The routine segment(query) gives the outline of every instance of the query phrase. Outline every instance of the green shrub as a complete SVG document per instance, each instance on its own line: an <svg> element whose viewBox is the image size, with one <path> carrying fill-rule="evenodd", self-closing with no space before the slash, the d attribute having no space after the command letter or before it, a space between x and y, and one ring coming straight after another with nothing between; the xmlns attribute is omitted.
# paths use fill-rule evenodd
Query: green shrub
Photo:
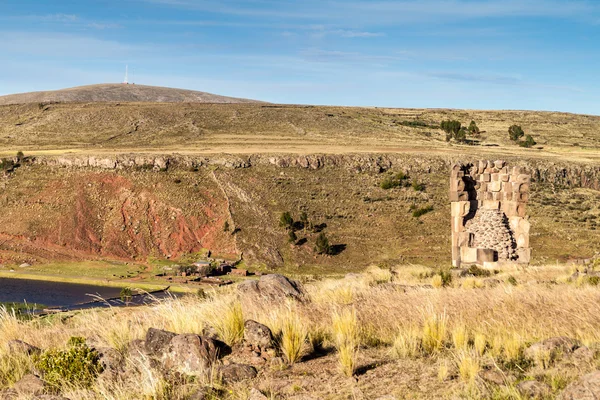
<svg viewBox="0 0 600 400"><path fill-rule="evenodd" d="M292 229L294 224L294 221L292 217L290 212L283 212L280 217L279 224L280 226L285 228L286 229Z"/></svg>
<svg viewBox="0 0 600 400"><path fill-rule="evenodd" d="M403 173L404 172L400 172L396 174L385 178L384 179L379 186L383 189L390 189L400 187L406 187L411 184L408 181L409 176Z"/></svg>
<svg viewBox="0 0 600 400"><path fill-rule="evenodd" d="M481 268L476 265L472 265L467 269L466 273L478 277L487 277L491 276L491 271Z"/></svg>
<svg viewBox="0 0 600 400"><path fill-rule="evenodd" d="M288 233L288 242L291 243L295 243L297 240L297 236L293 230L290 230Z"/></svg>
<svg viewBox="0 0 600 400"><path fill-rule="evenodd" d="M315 247L315 251L319 254L330 254L331 252L331 247L329 243L329 241L324 232L321 232L318 236L316 240Z"/></svg>
<svg viewBox="0 0 600 400"><path fill-rule="evenodd" d="M598 285L600 282L600 276L589 276L587 280L590 285L594 286L598 286Z"/></svg>
<svg viewBox="0 0 600 400"><path fill-rule="evenodd" d="M480 130L476 124L475 121L472 120L468 128L469 133L474 136L478 136L480 134Z"/></svg>
<svg viewBox="0 0 600 400"><path fill-rule="evenodd" d="M520 138L524 136L524 132L521 126L515 125L511 125L508 130L509 136L512 141L517 142L518 142Z"/></svg>
<svg viewBox="0 0 600 400"><path fill-rule="evenodd" d="M527 148L531 148L533 146L537 144L531 135L526 135L526 137L524 141L520 141L519 144L519 146Z"/></svg>
<svg viewBox="0 0 600 400"><path fill-rule="evenodd" d="M424 191L425 189L425 185L422 183L420 183L415 180L413 180L412 183L412 188L416 191Z"/></svg>
<svg viewBox="0 0 600 400"><path fill-rule="evenodd" d="M48 350L42 353L37 363L37 367L43 374L45 382L52 388L59 390L66 385L86 388L91 386L98 375L103 371L97 351L91 348L85 343L85 339L80 337L73 337L68 341L68 350Z"/></svg>
<svg viewBox="0 0 600 400"><path fill-rule="evenodd" d="M445 120L441 122L440 127L442 130L448 134L452 134L454 135L458 133L461 129L461 124L459 121L453 120Z"/></svg>
<svg viewBox="0 0 600 400"><path fill-rule="evenodd" d="M124 302L128 302L132 299L133 293L132 289L129 287L125 287L121 289L120 294L120 299Z"/></svg>
<svg viewBox="0 0 600 400"><path fill-rule="evenodd" d="M412 216L416 218L420 218L419 217L432 211L433 211L433 206L431 205L427 205L427 206L419 208L414 209L413 213L412 211Z"/></svg>
<svg viewBox="0 0 600 400"><path fill-rule="evenodd" d="M507 282L513 286L517 286L518 284L518 283L515 277L513 276L509 276L507 280Z"/></svg>
<svg viewBox="0 0 600 400"><path fill-rule="evenodd" d="M448 287L452 282L453 277L450 271L445 269L440 269L437 273L441 278L442 287Z"/></svg>

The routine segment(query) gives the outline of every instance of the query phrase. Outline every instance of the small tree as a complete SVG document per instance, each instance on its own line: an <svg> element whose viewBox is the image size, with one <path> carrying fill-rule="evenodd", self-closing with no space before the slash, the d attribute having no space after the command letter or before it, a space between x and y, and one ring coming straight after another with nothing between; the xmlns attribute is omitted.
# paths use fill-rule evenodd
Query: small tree
<svg viewBox="0 0 600 400"><path fill-rule="evenodd" d="M458 132L454 134L454 139L459 143L465 143L466 141L467 132L465 128L461 128Z"/></svg>
<svg viewBox="0 0 600 400"><path fill-rule="evenodd" d="M443 131L449 134L450 134L454 135L459 132L461 128L461 124L459 121L453 120L446 120L441 122L440 126Z"/></svg>
<svg viewBox="0 0 600 400"><path fill-rule="evenodd" d="M511 125L508 130L509 136L512 141L517 142L518 142L520 138L524 136L524 132L521 127L522 126L515 125Z"/></svg>
<svg viewBox="0 0 600 400"><path fill-rule="evenodd" d="M295 244L297 240L297 236L293 230L290 230L288 233L288 242L291 243Z"/></svg>
<svg viewBox="0 0 600 400"><path fill-rule="evenodd" d="M23 161L24 157L24 153L22 151L18 151L16 156L17 158L17 162L20 163Z"/></svg>
<svg viewBox="0 0 600 400"><path fill-rule="evenodd" d="M302 212L300 216L300 220L303 226L303 228L306 232L306 230L309 226L309 221L308 216L306 212Z"/></svg>
<svg viewBox="0 0 600 400"><path fill-rule="evenodd" d="M230 228L229 222L227 221L225 221L223 227L223 231L225 232L229 232Z"/></svg>
<svg viewBox="0 0 600 400"><path fill-rule="evenodd" d="M293 227L294 221L290 213L291 212L283 212L280 217L279 225L282 227L286 229L292 229Z"/></svg>
<svg viewBox="0 0 600 400"><path fill-rule="evenodd" d="M315 251L319 254L330 254L331 250L331 246L330 246L328 238L326 236L325 232L322 232L317 236L315 246Z"/></svg>
<svg viewBox="0 0 600 400"><path fill-rule="evenodd" d="M526 135L525 140L518 143L522 147L529 148L535 145L536 143L532 136L530 135Z"/></svg>
<svg viewBox="0 0 600 400"><path fill-rule="evenodd" d="M480 132L480 130L476 124L475 121L472 120L469 125L468 130L471 135L475 136L479 136Z"/></svg>

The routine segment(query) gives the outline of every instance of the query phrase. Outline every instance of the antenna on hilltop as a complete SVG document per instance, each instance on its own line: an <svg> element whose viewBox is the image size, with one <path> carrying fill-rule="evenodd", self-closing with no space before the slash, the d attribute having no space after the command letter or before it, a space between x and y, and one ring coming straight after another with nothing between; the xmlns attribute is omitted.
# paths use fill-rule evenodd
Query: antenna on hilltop
<svg viewBox="0 0 600 400"><path fill-rule="evenodd" d="M126 68L124 82L122 83L127 84L128 84L128 65L126 65Z"/></svg>

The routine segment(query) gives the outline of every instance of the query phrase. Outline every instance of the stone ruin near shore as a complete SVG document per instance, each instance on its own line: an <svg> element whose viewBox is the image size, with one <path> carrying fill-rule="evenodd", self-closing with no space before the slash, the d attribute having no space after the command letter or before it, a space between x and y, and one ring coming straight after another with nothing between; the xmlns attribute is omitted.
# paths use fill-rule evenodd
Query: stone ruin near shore
<svg viewBox="0 0 600 400"><path fill-rule="evenodd" d="M459 268L463 264L475 264L492 269L502 263L512 263L529 264L531 256L531 250L529 246L529 237L530 223L526 214L526 205L528 201L531 176L520 167L508 167L504 161L488 161L484 160L471 164L457 164L452 167L450 182L450 193L452 224L452 265Z"/></svg>

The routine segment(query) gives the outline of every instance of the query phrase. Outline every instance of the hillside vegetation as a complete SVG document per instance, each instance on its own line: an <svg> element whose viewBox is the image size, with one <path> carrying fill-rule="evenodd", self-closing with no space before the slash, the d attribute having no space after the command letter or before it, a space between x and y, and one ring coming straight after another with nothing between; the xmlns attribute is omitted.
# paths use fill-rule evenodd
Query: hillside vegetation
<svg viewBox="0 0 600 400"><path fill-rule="evenodd" d="M0 106L0 155L11 156L22 150L27 158L20 167L0 178L0 239L0 263L45 262L50 260L117 259L144 261L150 256L175 258L204 249L234 259L243 258L249 265L309 272L337 272L360 269L371 263L446 263L449 258L449 232L448 173L451 163L500 158L529 168L534 180L529 208L532 219L531 245L534 250L534 264L592 257L599 249L600 237L597 228L600 180L600 117L547 112L395 109L249 104L223 104L107 103L95 102L63 104L36 103ZM446 141L446 134L438 127L443 120L457 120L465 126L475 120L480 134L463 144ZM277 225L282 212L290 212L297 221L303 211L319 229L296 231L297 242L289 244L289 233ZM517 124L538 143L532 148L519 147L509 137L508 128ZM314 243L322 230L335 248L334 254L315 254ZM385 188L384 183L400 173L407 174L406 186Z"/></svg>

